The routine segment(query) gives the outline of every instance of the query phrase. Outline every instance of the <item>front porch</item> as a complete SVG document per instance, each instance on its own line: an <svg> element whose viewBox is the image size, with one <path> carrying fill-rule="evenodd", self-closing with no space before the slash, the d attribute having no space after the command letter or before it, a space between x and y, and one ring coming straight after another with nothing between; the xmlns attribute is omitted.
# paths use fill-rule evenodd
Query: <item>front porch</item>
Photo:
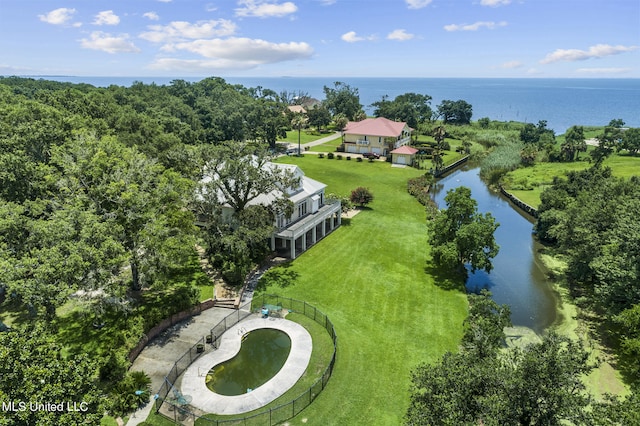
<svg viewBox="0 0 640 426"><path fill-rule="evenodd" d="M341 224L341 205L339 201L328 202L316 212L309 214L298 221L279 231L274 234L271 239L271 249L278 252L281 255L294 259L320 240L330 233Z"/></svg>

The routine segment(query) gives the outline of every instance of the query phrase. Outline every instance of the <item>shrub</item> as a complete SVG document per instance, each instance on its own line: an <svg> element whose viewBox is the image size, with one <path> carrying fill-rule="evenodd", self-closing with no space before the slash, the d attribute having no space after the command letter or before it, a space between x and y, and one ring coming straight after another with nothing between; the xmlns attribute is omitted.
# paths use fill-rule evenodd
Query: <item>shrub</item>
<svg viewBox="0 0 640 426"><path fill-rule="evenodd" d="M357 162L362 162L363 161L362 157L357 157Z"/></svg>
<svg viewBox="0 0 640 426"><path fill-rule="evenodd" d="M337 154L336 158L338 159L336 160L342 160L343 156L341 154Z"/></svg>
<svg viewBox="0 0 640 426"><path fill-rule="evenodd" d="M334 154L330 152L330 153L327 154L327 158L329 159L333 159L334 158Z"/></svg>
<svg viewBox="0 0 640 426"><path fill-rule="evenodd" d="M324 158L324 153L319 153L318 156L318 158Z"/></svg>
<svg viewBox="0 0 640 426"><path fill-rule="evenodd" d="M360 206L364 206L369 203L373 201L374 197L370 190L364 187L358 187L351 192L350 201Z"/></svg>
<svg viewBox="0 0 640 426"><path fill-rule="evenodd" d="M346 159L348 161L350 161L352 157L351 156L347 156Z"/></svg>
<svg viewBox="0 0 640 426"><path fill-rule="evenodd" d="M140 371L135 371L128 374L118 383L114 386L110 393L109 402L109 413L116 416L123 416L128 413L142 407L148 403L151 390L151 380L148 375Z"/></svg>

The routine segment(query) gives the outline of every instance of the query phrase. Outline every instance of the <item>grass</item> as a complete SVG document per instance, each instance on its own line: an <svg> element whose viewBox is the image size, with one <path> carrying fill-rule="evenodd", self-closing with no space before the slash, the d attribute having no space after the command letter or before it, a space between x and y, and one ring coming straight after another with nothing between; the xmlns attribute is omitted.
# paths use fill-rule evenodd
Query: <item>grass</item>
<svg viewBox="0 0 640 426"><path fill-rule="evenodd" d="M314 157L291 158L285 162L298 164L308 176L328 184L327 193L346 194L358 186L369 186L376 199L364 210L294 261L290 267L299 274L298 282L285 288L268 288L264 291L304 300L326 313L334 324L338 338L338 354L333 376L324 392L289 424L400 424L409 401L410 370L420 362L434 362L446 351L455 351L462 335L462 323L467 313L467 302L462 283L438 278L437 273L427 266L428 246L424 209L406 190L407 180L420 174L418 170L392 168L386 163L322 161Z"/></svg>
<svg viewBox="0 0 640 426"><path fill-rule="evenodd" d="M321 145L319 145L311 146L309 150L313 152L335 152L337 147L341 145L342 141L342 137L338 137L334 139Z"/></svg>
<svg viewBox="0 0 640 426"><path fill-rule="evenodd" d="M523 201L535 207L540 204L540 195L544 189L552 184L554 176L564 176L570 171L578 171L591 167L592 164L587 161L576 161L574 162L547 162L537 163L533 166L520 168L510 172L505 176L504 185L507 190ZM640 175L640 157L626 155L614 154L608 158L603 162L603 166L607 166L611 168L615 176L626 178L636 175ZM586 158L587 156L584 152L580 158Z"/></svg>
<svg viewBox="0 0 640 426"><path fill-rule="evenodd" d="M315 131L302 130L300 133L300 140L301 144L305 144L328 136L332 134L332 131L328 131L324 133L319 133ZM283 139L278 139L279 141L283 141L294 144L298 144L298 130L291 130L286 132L287 136Z"/></svg>
<svg viewBox="0 0 640 426"><path fill-rule="evenodd" d="M554 280L554 290L559 294L558 315L554 328L559 334L567 336L575 340L580 340L591 353L590 361L597 365L590 374L583 378L587 391L597 399L602 399L606 393L622 396L629 393L629 387L624 382L621 373L614 368L610 350L602 345L599 340L592 337L592 330L589 329L590 321L581 317L580 309L573 303L567 288L562 284L562 280ZM545 250L539 254L541 260L552 277L561 277L567 267L566 261L551 250Z"/></svg>
<svg viewBox="0 0 640 426"><path fill-rule="evenodd" d="M312 319L303 314L293 313L289 313L286 318L302 325L311 334L313 348L309 364L303 375L294 386L282 395L267 405L253 412L242 414L248 416L288 403L296 398L306 391L317 381L321 378L331 359L333 351L333 343L331 338L325 329L319 324ZM212 420L222 420L239 417L238 415L230 416L221 416L209 414L203 417ZM211 423L204 421L196 421L196 425L206 425Z"/></svg>

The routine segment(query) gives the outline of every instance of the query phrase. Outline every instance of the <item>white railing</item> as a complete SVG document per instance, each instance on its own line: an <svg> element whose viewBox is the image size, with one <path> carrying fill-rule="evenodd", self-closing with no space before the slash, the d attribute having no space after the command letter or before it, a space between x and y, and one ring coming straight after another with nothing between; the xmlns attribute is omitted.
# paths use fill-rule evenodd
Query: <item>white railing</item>
<svg viewBox="0 0 640 426"><path fill-rule="evenodd" d="M410 136L399 140L395 143L394 148L399 148L397 147L403 146L409 144L411 139Z"/></svg>

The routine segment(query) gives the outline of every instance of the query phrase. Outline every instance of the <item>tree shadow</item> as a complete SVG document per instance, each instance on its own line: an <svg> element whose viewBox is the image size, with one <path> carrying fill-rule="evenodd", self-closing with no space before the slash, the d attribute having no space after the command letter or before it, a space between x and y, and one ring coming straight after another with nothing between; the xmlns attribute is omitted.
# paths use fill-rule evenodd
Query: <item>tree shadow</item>
<svg viewBox="0 0 640 426"><path fill-rule="evenodd" d="M435 286L447 291L456 291L467 294L465 284L466 276L466 272L455 271L438 266L428 260L424 270L425 273L433 277Z"/></svg>
<svg viewBox="0 0 640 426"><path fill-rule="evenodd" d="M256 291L262 291L269 287L276 286L283 289L295 284L300 274L295 270L291 268L293 262L288 261L266 271L258 281Z"/></svg>

